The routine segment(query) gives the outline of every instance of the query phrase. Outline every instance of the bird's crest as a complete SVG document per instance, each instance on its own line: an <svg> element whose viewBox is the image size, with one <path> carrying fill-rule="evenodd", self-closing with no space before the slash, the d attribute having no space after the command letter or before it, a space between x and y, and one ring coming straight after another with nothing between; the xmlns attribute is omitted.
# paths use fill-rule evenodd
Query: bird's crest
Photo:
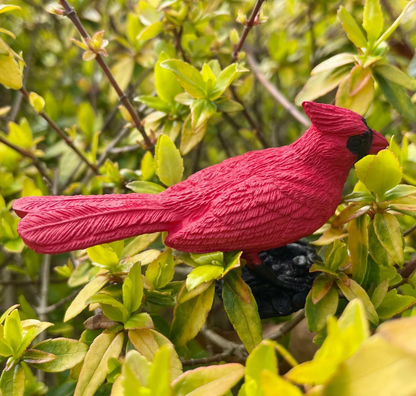
<svg viewBox="0 0 416 396"><path fill-rule="evenodd" d="M362 116L350 110L332 105L317 103L310 101L306 101L302 103L305 112L314 126L322 132L344 134L349 136L365 132L367 128Z"/></svg>

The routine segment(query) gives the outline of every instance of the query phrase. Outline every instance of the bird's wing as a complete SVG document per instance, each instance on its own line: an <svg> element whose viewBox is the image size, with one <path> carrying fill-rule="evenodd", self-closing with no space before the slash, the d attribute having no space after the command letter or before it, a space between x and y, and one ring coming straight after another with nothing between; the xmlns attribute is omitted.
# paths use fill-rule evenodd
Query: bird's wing
<svg viewBox="0 0 416 396"><path fill-rule="evenodd" d="M190 223L171 240L178 238L178 243L190 251L200 250L207 250L216 247L216 250L253 249L257 247L277 246L276 241L282 241L284 245L289 240L295 240L312 232L321 226L327 219L317 219L318 214L310 205L313 198L309 202L306 190L302 191L301 185L296 185L278 178L253 176L233 186L223 190L211 204L202 216Z"/></svg>

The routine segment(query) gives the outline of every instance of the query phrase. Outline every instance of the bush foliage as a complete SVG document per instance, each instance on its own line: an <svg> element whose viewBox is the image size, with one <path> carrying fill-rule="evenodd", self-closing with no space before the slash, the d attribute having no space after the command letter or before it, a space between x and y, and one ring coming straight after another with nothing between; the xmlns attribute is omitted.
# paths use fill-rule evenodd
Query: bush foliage
<svg viewBox="0 0 416 396"><path fill-rule="evenodd" d="M41 0L18 1L0 5L0 251L0 301L2 305L0 321L0 396L70 395L157 396L173 395L308 396L412 395L416 394L415 258L416 169L415 96L416 60L413 56L416 37L413 30L416 1L347 0L302 0L236 1L150 0L62 1L45 6ZM357 162L348 179L344 199L329 222L308 239L316 248L320 258L310 269L318 273L303 311L289 317L261 321L253 294L241 276L241 253L184 254L163 246L165 234L150 234L57 256L40 255L26 248L16 231L18 220L10 206L20 196L59 194L158 193L200 169L247 151L292 143L310 123L296 105L315 99L349 108L365 116L369 126L390 138L389 148ZM293 350L293 342L301 342L301 349L311 350L311 338L296 341L295 331L304 317L318 352L300 355ZM223 279L222 300L215 298L215 282Z"/></svg>

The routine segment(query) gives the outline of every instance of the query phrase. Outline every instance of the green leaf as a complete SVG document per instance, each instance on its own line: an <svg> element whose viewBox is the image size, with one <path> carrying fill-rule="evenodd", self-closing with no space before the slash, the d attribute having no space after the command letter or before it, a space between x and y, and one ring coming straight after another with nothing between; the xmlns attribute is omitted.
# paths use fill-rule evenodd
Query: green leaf
<svg viewBox="0 0 416 396"><path fill-rule="evenodd" d="M245 110L244 109L244 107L239 103L232 100L228 100L224 101L218 102L216 104L218 111L226 113L233 113L241 111Z"/></svg>
<svg viewBox="0 0 416 396"><path fill-rule="evenodd" d="M0 317L0 325L3 324L3 323L8 315L14 310L19 307L19 304L15 304L6 310Z"/></svg>
<svg viewBox="0 0 416 396"><path fill-rule="evenodd" d="M4 41L0 39L0 84L4 85L4 86L15 90L19 90L22 86L22 74L20 70L19 66L15 59L11 50Z"/></svg>
<svg viewBox="0 0 416 396"><path fill-rule="evenodd" d="M333 284L334 280L327 276L323 274L321 274L316 277L313 283L313 286L311 290L311 299L313 303L313 304L317 304L328 292Z"/></svg>
<svg viewBox="0 0 416 396"><path fill-rule="evenodd" d="M415 186L400 184L390 190L387 191L384 195L384 199L387 201L394 200L400 198L406 197L410 195L416 195L416 188Z"/></svg>
<svg viewBox="0 0 416 396"><path fill-rule="evenodd" d="M197 396L222 396L240 381L244 374L244 366L237 363L230 363L232 364L211 365L213 366L203 367L187 371L175 380L174 380L172 384L174 396L184 396L188 395Z"/></svg>
<svg viewBox="0 0 416 396"><path fill-rule="evenodd" d="M154 72L155 84L156 91L159 98L166 103L175 104L175 96L183 92L183 90L176 77L171 71L167 70L161 66L161 62L169 59L169 55L163 52L159 55L159 59L155 66Z"/></svg>
<svg viewBox="0 0 416 396"><path fill-rule="evenodd" d="M350 72L351 68L347 66L343 66L336 69L322 72L311 76L306 84L296 97L295 100L295 104L299 106L305 101L313 100L322 96L326 94L336 88L341 82Z"/></svg>
<svg viewBox="0 0 416 396"><path fill-rule="evenodd" d="M56 359L56 356L53 354L41 351L34 349L29 349L25 351L25 352L22 356L22 358L25 362L30 364L34 364L39 363L37 364L47 363L52 361Z"/></svg>
<svg viewBox="0 0 416 396"><path fill-rule="evenodd" d="M19 355L24 352L24 351L36 337L46 329L54 325L53 323L45 322L41 322L37 320L25 320L21 322L24 336L17 353Z"/></svg>
<svg viewBox="0 0 416 396"><path fill-rule="evenodd" d="M363 48L367 47L367 41L361 29L358 25L354 19L345 8L341 6L338 11L338 17L342 25L342 26L348 37L353 43L357 48Z"/></svg>
<svg viewBox="0 0 416 396"><path fill-rule="evenodd" d="M403 87L395 83L388 80L384 77L378 73L374 73L373 75L381 90L386 98L395 109L404 117L410 121L416 122L416 109L406 91Z"/></svg>
<svg viewBox="0 0 416 396"><path fill-rule="evenodd" d="M389 285L389 280L387 279L383 281L375 288L375 289L371 297L371 301L376 309L379 307L386 295L388 291Z"/></svg>
<svg viewBox="0 0 416 396"><path fill-rule="evenodd" d="M146 41L155 37L163 31L163 26L164 28L163 22L159 21L158 21L143 29L137 37L138 40Z"/></svg>
<svg viewBox="0 0 416 396"><path fill-rule="evenodd" d="M327 293L315 304L313 303L312 298L312 291L310 291L307 297L305 306L305 310L306 322L308 327L310 331L314 332L318 332L326 326L328 317L334 316L337 310L339 299L337 290L335 287L331 287Z"/></svg>
<svg viewBox="0 0 416 396"><path fill-rule="evenodd" d="M251 300L251 296L247 286L243 279L234 271L229 271L226 275L224 279L228 286L238 298L240 298L244 303L249 304Z"/></svg>
<svg viewBox="0 0 416 396"><path fill-rule="evenodd" d="M190 95L196 99L205 98L207 96L205 84L201 74L191 65L179 60L173 59L169 60L165 60L160 64L162 68L172 71L177 76L178 80L181 85Z"/></svg>
<svg viewBox="0 0 416 396"><path fill-rule="evenodd" d="M148 313L144 312L143 313L139 313L134 315L124 324L124 328L128 330L140 329L145 328L149 328L153 329L154 328L154 324L152 319Z"/></svg>
<svg viewBox="0 0 416 396"><path fill-rule="evenodd" d="M23 396L25 389L25 373L23 368L21 364L19 364L7 371L3 370L0 380L0 388L2 396Z"/></svg>
<svg viewBox="0 0 416 396"><path fill-rule="evenodd" d="M106 285L109 280L108 275L101 275L99 274L89 283L85 286L75 298L70 305L65 313L64 322L66 322L81 313L88 304L86 301L92 296L97 293Z"/></svg>
<svg viewBox="0 0 416 396"><path fill-rule="evenodd" d="M346 263L348 256L348 252L345 244L337 240L332 243L325 251L325 267L335 272Z"/></svg>
<svg viewBox="0 0 416 396"><path fill-rule="evenodd" d="M95 119L95 114L93 108L89 102L84 102L79 105L78 114L77 113L78 123L80 128L89 141L91 141L95 131L94 123Z"/></svg>
<svg viewBox="0 0 416 396"><path fill-rule="evenodd" d="M209 96L209 100L214 100L220 97L228 88L234 80L236 76L240 73L247 72L248 70L242 67L235 63L223 69L216 79L216 83L212 91Z"/></svg>
<svg viewBox="0 0 416 396"><path fill-rule="evenodd" d="M160 233L158 232L156 233L148 234L144 234L137 237L132 240L124 249L121 256L121 259L124 259L133 256L142 251L145 249L159 237Z"/></svg>
<svg viewBox="0 0 416 396"><path fill-rule="evenodd" d="M154 167L154 159L152 153L148 150L145 155L143 157L141 163L141 167L142 179L143 181L150 180L153 176L155 174Z"/></svg>
<svg viewBox="0 0 416 396"><path fill-rule="evenodd" d="M152 361L157 350L159 350L160 346L168 344L168 345L172 346L172 350L170 358L170 367L169 369L172 380L176 378L182 374L182 365L176 352L173 348L171 341L160 333L154 330L148 329L140 329L136 330L131 330L128 332L129 336L129 339L134 346L136 350L146 357L148 361Z"/></svg>
<svg viewBox="0 0 416 396"><path fill-rule="evenodd" d="M29 97L29 99L30 103L35 110L39 113L42 113L44 109L45 105L45 101L42 96L41 96L34 92L30 92Z"/></svg>
<svg viewBox="0 0 416 396"><path fill-rule="evenodd" d="M165 190L166 189L162 186L152 182L144 181L136 181L129 183L125 186L137 193L157 194L159 193Z"/></svg>
<svg viewBox="0 0 416 396"><path fill-rule="evenodd" d="M193 130L191 124L191 114L185 121L183 125L181 137L180 149L182 154L184 155L190 152L196 145L202 141L205 135L207 128L207 123L201 125L197 130Z"/></svg>
<svg viewBox="0 0 416 396"><path fill-rule="evenodd" d="M74 396L93 396L100 386L105 380L108 368L107 369L108 362L110 358L118 358L122 349L123 343L123 333L115 334L117 333L101 333L94 341L87 352L75 391Z"/></svg>
<svg viewBox="0 0 416 396"><path fill-rule="evenodd" d="M21 10L21 8L20 6L5 4L1 5L0 6L0 14L16 10Z"/></svg>
<svg viewBox="0 0 416 396"><path fill-rule="evenodd" d="M371 221L368 226L368 231L369 251L371 256L375 262L381 266L388 266L394 264L392 259L384 248L381 244L377 235L375 231L375 226L374 221Z"/></svg>
<svg viewBox="0 0 416 396"><path fill-rule="evenodd" d="M212 102L204 99L198 99L193 101L192 105L190 106L191 110L191 125L193 130L197 130L199 128L203 125L206 124L211 116L216 113L217 109L216 105Z"/></svg>
<svg viewBox="0 0 416 396"><path fill-rule="evenodd" d="M123 284L123 301L125 301L124 295L129 294L130 296L125 299L130 298L131 303L130 312L135 312L140 306L142 301L143 295L143 288L141 270L141 263L135 263L131 268L127 277L125 281L128 279L130 284L125 291L125 283Z"/></svg>
<svg viewBox="0 0 416 396"><path fill-rule="evenodd" d="M88 346L82 342L76 340L64 338L57 338L55 339L47 340L33 346L33 349L55 355L56 358L52 361L40 364L32 364L34 367L46 372L61 372L71 368L83 361L88 350Z"/></svg>
<svg viewBox="0 0 416 396"><path fill-rule="evenodd" d="M297 387L284 379L273 372L265 370L261 374L260 378L261 388L265 396L273 396L277 395L292 396L302 396L303 394Z"/></svg>
<svg viewBox="0 0 416 396"><path fill-rule="evenodd" d="M4 339L4 328L1 324L0 326L0 356L7 357L13 355L13 350Z"/></svg>
<svg viewBox="0 0 416 396"><path fill-rule="evenodd" d="M138 352L133 349L127 352L127 356L122 368L123 384L125 395L134 395L139 394L138 391L142 386L147 386L149 374L151 366L150 362L142 355Z"/></svg>
<svg viewBox="0 0 416 396"><path fill-rule="evenodd" d="M154 286L157 289L163 288L165 286L171 281L174 275L174 265L175 265L172 254L172 249L167 248L164 253L158 256L147 268L146 273L146 277Z"/></svg>
<svg viewBox="0 0 416 396"><path fill-rule="evenodd" d="M367 230L368 226L368 220L366 215L363 215L351 221L348 228L348 235L349 241L348 245L351 257L352 271L353 279L361 285L363 283L367 269L368 247L368 234Z"/></svg>
<svg viewBox="0 0 416 396"><path fill-rule="evenodd" d="M246 369L245 371L246 383L248 379L255 380L258 384L260 381L262 371L268 371L274 373L278 373L278 364L275 350L274 343L269 340L264 340L252 350L246 362Z"/></svg>
<svg viewBox="0 0 416 396"><path fill-rule="evenodd" d="M12 349L16 353L19 349L21 343L23 339L23 331L21 322L19 314L17 310L13 310L5 319L4 332L4 340Z"/></svg>
<svg viewBox="0 0 416 396"><path fill-rule="evenodd" d="M222 292L224 307L231 322L239 337L248 351L251 352L262 340L262 330L260 318L259 316L256 302L251 292L251 290L248 285L247 288L250 294L250 303L246 303L236 296L226 282L224 282Z"/></svg>
<svg viewBox="0 0 416 396"><path fill-rule="evenodd" d="M415 3L416 0L412 0L407 3L407 4L400 15L399 16L393 23L382 35L377 41L374 46L376 48L384 41L386 41L397 28L407 11L410 7L411 5Z"/></svg>
<svg viewBox="0 0 416 396"><path fill-rule="evenodd" d="M347 299L347 300L351 301L357 298L360 299L364 306L366 313L367 317L373 324L378 325L379 319L377 313L368 295L364 289L356 282L352 279L349 279L349 286L339 280L336 281L338 286L344 295Z"/></svg>
<svg viewBox="0 0 416 396"><path fill-rule="evenodd" d="M183 160L178 149L175 146L168 136L164 135L160 135L158 139L155 151L155 171L162 183L171 186L181 181L184 169L183 164Z"/></svg>
<svg viewBox="0 0 416 396"><path fill-rule="evenodd" d="M186 286L189 291L193 290L202 283L207 282L218 279L222 276L224 270L222 267L213 265L204 265L194 268L192 271L187 277L186 282Z"/></svg>
<svg viewBox="0 0 416 396"><path fill-rule="evenodd" d="M367 33L367 37L370 45L376 41L379 37L382 31L384 22L383 17L382 11L379 0L366 0L364 10L363 22L363 26Z"/></svg>
<svg viewBox="0 0 416 396"><path fill-rule="evenodd" d="M210 287L195 297L183 303L180 302L183 295L187 293L186 285L182 286L177 298L178 303L176 305L174 309L174 317L171 326L170 338L175 345L180 346L184 345L198 334L205 322L213 303L215 289L215 285L213 282Z"/></svg>
<svg viewBox="0 0 416 396"><path fill-rule="evenodd" d="M174 349L168 344L166 344L161 346L159 350L155 353L152 365L150 369L147 386L151 391L153 396L170 396L172 393L170 385L170 375L169 370L171 349Z"/></svg>
<svg viewBox="0 0 416 396"><path fill-rule="evenodd" d="M381 320L389 319L398 314L402 312L410 307L415 304L416 298L412 296L404 295L400 295L397 293L397 289L393 289L387 293L381 303L377 308L377 312Z"/></svg>
<svg viewBox="0 0 416 396"><path fill-rule="evenodd" d="M341 66L355 62L355 57L353 54L347 53L342 53L334 56L326 60L318 65L311 71L311 75L313 75L326 71L332 70Z"/></svg>
<svg viewBox="0 0 416 396"><path fill-rule="evenodd" d="M396 186L400 181L402 177L402 171L399 162L393 153L389 150L386 149L381 151L375 156L368 156L359 161L355 165L356 173L361 182L371 191L376 192L381 200L385 193L385 192Z"/></svg>
<svg viewBox="0 0 416 396"><path fill-rule="evenodd" d="M98 264L105 268L115 268L119 263L119 258L112 248L108 248L104 245L98 245L87 249L87 253L89 257L93 262Z"/></svg>
<svg viewBox="0 0 416 396"><path fill-rule="evenodd" d="M166 113L170 113L171 109L170 105L159 98L157 97L151 96L147 96L143 95L145 96L139 96L135 98L135 101L142 103L149 107L162 112Z"/></svg>
<svg viewBox="0 0 416 396"><path fill-rule="evenodd" d="M123 304L113 297L107 294L99 293L90 297L87 301L88 304L92 304L96 303L101 304L105 315L111 319L116 321L120 321L124 322L129 317L129 312ZM116 310L120 312L122 316L122 320L119 320L119 314L116 318L108 316L106 313L106 305L116 308ZM110 309L108 312L113 312L115 311Z"/></svg>
<svg viewBox="0 0 416 396"><path fill-rule="evenodd" d="M377 236L382 246L384 247L395 263L401 267L404 263L403 245L403 241L399 223L395 216L389 213L385 212L381 214L377 213L374 219L374 229Z"/></svg>
<svg viewBox="0 0 416 396"><path fill-rule="evenodd" d="M203 253L201 254L191 253L191 257L197 265L210 265L214 262L216 262L223 263L224 259L224 253L222 252L212 252L210 253Z"/></svg>
<svg viewBox="0 0 416 396"><path fill-rule="evenodd" d="M386 79L407 89L411 90L415 90L415 85L412 79L407 75L397 68L393 66L386 63L377 63L374 68L374 71Z"/></svg>

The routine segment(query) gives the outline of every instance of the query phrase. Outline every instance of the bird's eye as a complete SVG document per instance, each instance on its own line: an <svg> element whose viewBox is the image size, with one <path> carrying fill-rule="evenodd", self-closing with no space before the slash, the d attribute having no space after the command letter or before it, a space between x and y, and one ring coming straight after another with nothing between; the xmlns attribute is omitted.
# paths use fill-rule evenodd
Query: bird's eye
<svg viewBox="0 0 416 396"><path fill-rule="evenodd" d="M349 144L352 150L353 149L357 149L361 147L363 142L362 138L359 136L354 136L349 140Z"/></svg>

